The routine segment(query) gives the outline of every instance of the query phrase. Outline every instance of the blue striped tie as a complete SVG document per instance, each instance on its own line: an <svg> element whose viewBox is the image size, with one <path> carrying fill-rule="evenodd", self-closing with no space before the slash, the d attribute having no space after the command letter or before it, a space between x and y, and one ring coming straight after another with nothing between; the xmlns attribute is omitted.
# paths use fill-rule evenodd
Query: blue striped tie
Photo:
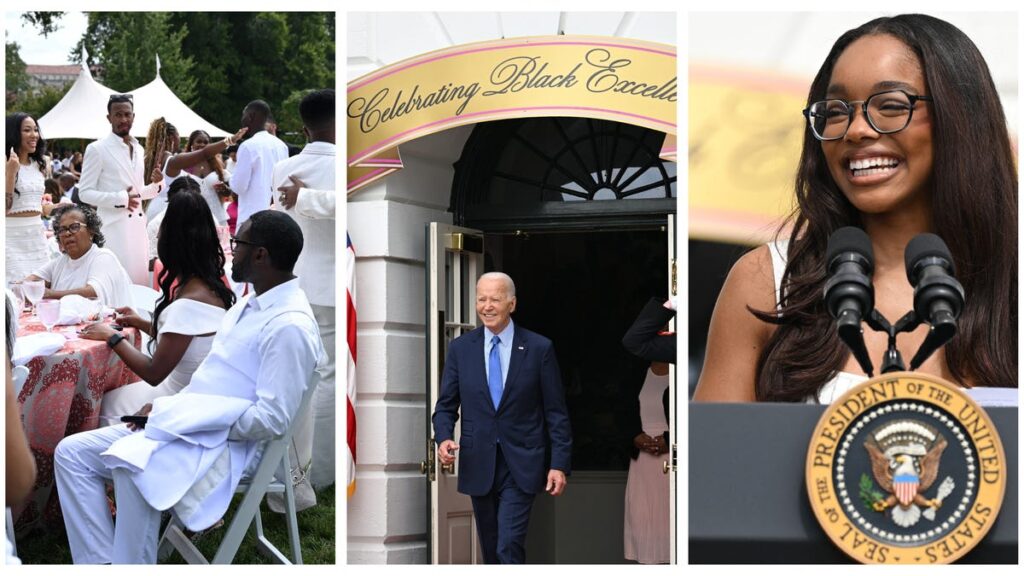
<svg viewBox="0 0 1024 576"><path fill-rule="evenodd" d="M488 384L493 404L496 410L500 402L503 390L501 366L499 351L500 339L496 334L492 339L492 346L489 355L488 378Z"/></svg>

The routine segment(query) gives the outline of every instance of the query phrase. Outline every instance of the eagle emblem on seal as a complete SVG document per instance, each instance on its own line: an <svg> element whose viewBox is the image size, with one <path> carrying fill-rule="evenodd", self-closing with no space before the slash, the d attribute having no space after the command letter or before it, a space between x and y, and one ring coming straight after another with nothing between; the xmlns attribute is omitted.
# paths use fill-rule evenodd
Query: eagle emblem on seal
<svg viewBox="0 0 1024 576"><path fill-rule="evenodd" d="M883 493L873 489L865 475L861 483L862 498L873 510L883 513L890 509L893 523L905 528L915 525L923 515L930 520L934 520L936 510L942 505L942 501L954 488L952 477L946 477L932 499L925 496L938 477L941 456L947 445L947 440L932 427L924 423L911 420L899 420L884 424L869 434L864 446L870 457L872 473Z"/></svg>

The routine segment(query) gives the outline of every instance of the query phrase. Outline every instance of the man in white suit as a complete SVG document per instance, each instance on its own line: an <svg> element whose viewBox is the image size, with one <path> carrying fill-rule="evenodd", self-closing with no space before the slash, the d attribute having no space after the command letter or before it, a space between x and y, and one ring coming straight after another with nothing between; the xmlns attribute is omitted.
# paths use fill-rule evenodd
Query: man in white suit
<svg viewBox="0 0 1024 576"><path fill-rule="evenodd" d="M249 129L246 138L239 147L237 154L237 161L230 182L230 187L238 196L237 222L241 223L248 219L253 213L270 208L273 191L271 176L276 163L288 158L288 149L285 143L264 129L271 113L270 106L262 100L254 100L244 107L241 124Z"/></svg>
<svg viewBox="0 0 1024 576"><path fill-rule="evenodd" d="M272 180L279 195L279 206L297 222L303 232L305 246L294 268L301 287L309 299L327 355L327 365L321 366L320 378L311 403L312 420L300 421L295 434L298 462L303 465L312 461L308 479L314 488L333 484L335 479L334 455L335 443L335 241L336 166L335 145L335 92L332 88L312 91L302 99L299 109L308 143L300 153L275 165ZM315 496L304 481L297 486L296 499L298 507L315 505Z"/></svg>
<svg viewBox="0 0 1024 576"><path fill-rule="evenodd" d="M134 119L133 96L126 94L112 94L107 105L107 117L113 131L105 137L90 144L86 148L81 175L78 184L79 198L82 202L95 206L102 221L106 247L114 252L135 284L149 285L148 270L148 240L145 215L141 207L142 200L151 199L159 193L161 183L145 184L144 163L144 149L130 133Z"/></svg>

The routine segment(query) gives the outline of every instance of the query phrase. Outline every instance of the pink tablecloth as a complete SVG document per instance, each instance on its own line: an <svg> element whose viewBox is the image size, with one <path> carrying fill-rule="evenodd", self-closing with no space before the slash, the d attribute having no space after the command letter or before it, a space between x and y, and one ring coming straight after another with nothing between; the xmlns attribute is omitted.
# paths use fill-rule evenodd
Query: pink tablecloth
<svg viewBox="0 0 1024 576"><path fill-rule="evenodd" d="M67 435L97 428L101 402L104 392L140 380L104 342L74 338L67 341L64 347L53 355L35 357L26 364L30 374L18 398L27 438L37 465L37 480L33 492L23 505L13 510L17 532L23 534L40 527L62 526L62 518L53 475L53 457L56 444ZM19 319L19 336L45 331L43 324L29 322L26 315ZM140 335L135 329L127 328L122 333L137 349L140 345ZM59 327L60 330L73 330L75 327Z"/></svg>

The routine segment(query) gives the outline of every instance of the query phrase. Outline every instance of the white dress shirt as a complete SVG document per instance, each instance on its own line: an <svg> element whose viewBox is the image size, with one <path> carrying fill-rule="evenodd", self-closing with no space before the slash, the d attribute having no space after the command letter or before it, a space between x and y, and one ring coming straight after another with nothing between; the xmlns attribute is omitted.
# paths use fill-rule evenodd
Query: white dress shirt
<svg viewBox="0 0 1024 576"><path fill-rule="evenodd" d="M293 270L312 305L335 307L335 243L336 165L335 144L326 142L313 142L306 145L300 154L279 162L273 169L273 187L276 196L278 187L290 183L291 176L306 185L299 192L295 206L285 211L297 222L303 233L304 245Z"/></svg>
<svg viewBox="0 0 1024 576"><path fill-rule="evenodd" d="M273 196L272 175L274 165L288 157L288 149L285 143L265 130L261 130L238 146L237 161L230 180L230 187L238 196L238 215L236 227L240 227L253 213L269 208Z"/></svg>
<svg viewBox="0 0 1024 576"><path fill-rule="evenodd" d="M102 455L109 468L127 467L132 473L132 480L148 503L159 511L173 505L189 529L204 529L223 515L241 478L258 463L263 441L285 434L296 414L304 391L324 353L313 314L297 280L291 280L257 296L251 293L228 311L207 357L195 372L188 387L177 394L156 399L144 434L134 434L118 440ZM230 458L223 458L224 449L230 451Z"/></svg>
<svg viewBox="0 0 1024 576"><path fill-rule="evenodd" d="M107 242L105 246L114 252L134 283L148 286L148 241L146 233L146 218L140 206L134 210L129 210L129 187L144 200L154 198L160 190L160 183L145 185L144 164L144 148L132 137L127 144L117 135L109 133L106 137L91 143L86 148L82 171L78 186L80 200L96 207L103 224L102 230Z"/></svg>

